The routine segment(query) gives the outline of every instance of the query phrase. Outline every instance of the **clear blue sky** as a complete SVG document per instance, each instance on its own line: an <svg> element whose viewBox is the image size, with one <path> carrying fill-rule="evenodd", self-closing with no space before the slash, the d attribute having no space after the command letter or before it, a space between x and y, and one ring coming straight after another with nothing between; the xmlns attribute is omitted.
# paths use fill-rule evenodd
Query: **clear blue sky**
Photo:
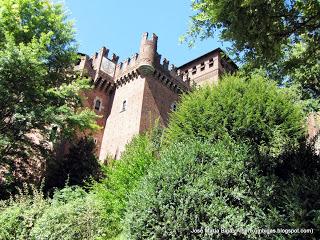
<svg viewBox="0 0 320 240"><path fill-rule="evenodd" d="M186 44L179 44L179 37L187 31L190 20L190 16L193 15L191 7L191 0L92 0L57 0L57 2L63 2L69 12L70 19L74 20L77 34L76 38L79 44L79 51L90 55L97 51L103 46L105 46L110 49L110 53L115 53L120 56L121 61L139 51L139 45L141 36L143 32L156 33L158 36L158 52L172 63L178 66L218 47L224 49L228 46L226 43L222 44L217 38L203 41L197 41L194 48L190 49Z"/></svg>

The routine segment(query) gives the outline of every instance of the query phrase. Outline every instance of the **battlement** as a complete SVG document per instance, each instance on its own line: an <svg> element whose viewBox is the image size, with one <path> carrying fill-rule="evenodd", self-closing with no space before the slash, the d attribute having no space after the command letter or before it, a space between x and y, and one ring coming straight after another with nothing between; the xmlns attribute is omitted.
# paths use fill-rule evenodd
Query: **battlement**
<svg viewBox="0 0 320 240"><path fill-rule="evenodd" d="M155 34L150 35L146 32L142 34L139 52L134 54L123 61L118 63L119 57L114 53L109 57L110 50L105 47L103 47L90 58L87 55L81 54L80 63L74 68L77 70L85 70L86 74L92 78L94 83L99 85L102 81L102 86L109 85L105 82L109 82L118 86L124 84L139 75L143 77L150 77L161 74L161 77L154 79L165 79L164 83L168 86L175 86L183 91L188 91L192 82L202 85L207 82L217 82L219 75L226 71L231 73L236 69L236 65L231 60L230 64L227 57L223 57L223 51L218 48L183 65L178 68L170 62L167 58L163 58L157 51L158 36Z"/></svg>
<svg viewBox="0 0 320 240"><path fill-rule="evenodd" d="M147 76L156 76L155 79L159 79L163 84L167 86L174 91L180 92L184 92L190 90L190 82L183 80L182 75L180 75L180 71L174 64L169 64L169 60L165 58L161 61L161 56L156 52L156 60L152 66L153 68L153 72ZM114 80L117 85L121 85L128 81L137 76L137 74L141 74L139 69L140 65L140 55L137 53L132 56L133 57L127 58L124 62L120 62L116 67L116 71Z"/></svg>
<svg viewBox="0 0 320 240"><path fill-rule="evenodd" d="M101 68L102 63L104 59L108 60L113 63L116 64L117 64L119 57L114 52L111 57L112 58L107 57L109 56L109 52L110 50L103 46L97 54L97 52L91 57L92 61L92 65L93 69L98 70L102 69Z"/></svg>
<svg viewBox="0 0 320 240"><path fill-rule="evenodd" d="M117 64L115 72L115 78L117 78L121 75L122 75L131 70L137 68L138 65L139 55L137 52L130 57L128 58L124 61Z"/></svg>
<svg viewBox="0 0 320 240"><path fill-rule="evenodd" d="M178 68L182 77L184 81L192 81L198 85L202 85L210 83L214 83L217 84L219 76L225 72L229 72L232 73L237 70L236 64L229 58L226 55L220 48L218 48L203 55L184 64Z"/></svg>
<svg viewBox="0 0 320 240"><path fill-rule="evenodd" d="M190 87L190 82L184 81L181 74L179 69L175 65L171 64L167 58L161 59L161 55L157 51L157 42L158 38L154 33L150 39L148 37L148 33L143 33L141 40L140 49L139 53L135 53L124 61L117 64L115 71L115 75L114 80L117 85L121 85L128 81L138 74L142 75L144 77L149 76L162 75L161 79L166 79L167 83L163 82L168 86L172 83L173 88L175 89L175 86L180 92L187 91Z"/></svg>
<svg viewBox="0 0 320 240"><path fill-rule="evenodd" d="M79 72L81 76L86 76L92 79L94 86L102 90L108 91L113 88L114 82L114 78L116 65L119 58L114 52L111 56L111 58L108 57L110 51L106 47L102 47L99 52L94 53L91 57L85 54L79 54L80 56L78 64L76 65L74 69Z"/></svg>
<svg viewBox="0 0 320 240"><path fill-rule="evenodd" d="M154 44L156 47L157 49L157 45L158 37L154 32L151 37L152 38L149 38L149 34L148 32L144 32L141 39L141 45L146 44Z"/></svg>
<svg viewBox="0 0 320 240"><path fill-rule="evenodd" d="M134 135L144 132L151 127L154 121L159 120L161 124L168 124L170 113L176 109L176 104L180 98L180 94L191 90L191 81L193 81L198 85L217 82L218 77L224 72L231 71L237 68L233 62L229 63L228 58L224 57L221 49L216 49L204 55L190 61L178 68L166 58L161 56L157 51L158 38L156 34L143 33L141 38L139 51L131 56L119 62L119 57L115 54L110 55L110 50L104 47L90 57L84 54L79 54L79 60L74 69L78 71L83 75L91 78L94 88L84 92L86 99L86 106L91 108L103 117L97 123L104 128L94 134L100 159L104 160L107 155L111 155L118 159L120 153L124 150L126 144Z"/></svg>

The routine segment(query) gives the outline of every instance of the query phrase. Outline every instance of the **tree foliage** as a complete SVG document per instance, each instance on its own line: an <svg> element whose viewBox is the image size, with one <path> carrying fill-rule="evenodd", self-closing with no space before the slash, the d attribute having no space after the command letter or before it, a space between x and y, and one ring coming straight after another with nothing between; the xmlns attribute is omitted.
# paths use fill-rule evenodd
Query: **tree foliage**
<svg viewBox="0 0 320 240"><path fill-rule="evenodd" d="M226 0L194 0L192 4L195 13L192 19L192 25L185 37L189 38L191 45L198 36L199 38L215 37L218 33L221 40L230 42L232 51L239 60L246 64L247 70L259 67L265 68L273 79L292 84L299 84L303 91L303 95L304 99L313 99L319 95L320 88L319 84L320 70L320 44L320 4L318 0L292 0L288 1L284 0L279 1L257 0L238 0L234 1ZM316 104L312 106L316 109Z"/></svg>
<svg viewBox="0 0 320 240"><path fill-rule="evenodd" d="M314 155L310 158L301 155L297 158L300 163L312 162L317 165L317 170L303 168L299 169L300 173L289 170L291 177L284 178L274 170L265 175L255 164L258 156L252 155L249 147L242 143L237 143L226 138L212 144L192 140L182 143L174 143L162 153L160 159L155 166L151 168L147 176L143 178L138 188L131 193L124 223L127 239L308 239L309 236L318 238L320 233L318 227L320 210L319 205L319 156ZM314 229L314 234L263 234L255 232L259 229L282 229ZM222 229L234 229L237 233L223 233ZM220 232L212 232L217 228ZM285 170L285 165L280 167Z"/></svg>
<svg viewBox="0 0 320 240"><path fill-rule="evenodd" d="M85 137L76 141L70 145L68 151L70 152L60 159L53 158L47 161L47 166L45 182L45 189L48 190L55 188L63 188L67 182L69 186L77 185L78 186L82 186L89 183L92 179L93 180L99 181L103 176L101 167L95 154L95 150L96 146L92 138Z"/></svg>
<svg viewBox="0 0 320 240"><path fill-rule="evenodd" d="M111 239L117 237L123 231L123 225L121 222L124 216L129 196L132 191L136 188L143 177L155 162L161 145L162 133L162 129L156 126L153 130L144 135L136 136L126 147L126 149L119 160L112 161L106 170L106 179L99 183L93 186L93 190L97 195L105 204L105 207L103 213L108 226L106 230L106 236Z"/></svg>
<svg viewBox="0 0 320 240"><path fill-rule="evenodd" d="M106 226L101 214L104 205L95 195L86 193L83 189L76 187L67 187L63 189L55 192L52 198L45 198L41 192L35 188L30 192L26 186L21 193L10 200L4 201L0 201L0 221L1 225L0 234L0 239L50 239L54 240L63 239L99 239L99 237L103 237Z"/></svg>
<svg viewBox="0 0 320 240"><path fill-rule="evenodd" d="M76 80L72 72L72 66L76 58L76 46L74 40L74 32L71 22L67 21L62 5L53 4L47 0L0 0L0 140L0 165L12 172L16 171L12 160L23 157L30 160L32 154L42 156L41 152L31 152L35 141L30 135L34 137L34 131L41 136L39 146L44 147L43 143L57 139L61 135L70 136L77 130L82 130L86 128L96 129L95 120L95 114L88 110L80 111L81 99L78 94L80 90L89 87L87 80ZM50 147L46 147L42 150L50 150Z"/></svg>
<svg viewBox="0 0 320 240"><path fill-rule="evenodd" d="M294 98L283 89L280 89L272 82L259 75L253 75L247 78L239 75L233 76L225 76L218 85L204 87L187 95L184 95L177 111L173 113L166 133L167 142L174 141L183 141L191 138L200 140L213 142L222 138L226 135L230 136L233 140L243 141L249 144L253 150L262 155L274 156L278 156L287 150L296 148L304 137L304 116L301 108L298 104L294 104Z"/></svg>

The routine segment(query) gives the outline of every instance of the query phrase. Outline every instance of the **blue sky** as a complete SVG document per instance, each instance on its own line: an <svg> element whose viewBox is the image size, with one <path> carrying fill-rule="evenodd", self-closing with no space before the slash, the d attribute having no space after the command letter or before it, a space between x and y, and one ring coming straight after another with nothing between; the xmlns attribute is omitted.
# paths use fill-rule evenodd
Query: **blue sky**
<svg viewBox="0 0 320 240"><path fill-rule="evenodd" d="M77 34L76 38L79 44L79 51L90 55L97 51L103 46L105 46L110 49L110 53L115 53L120 56L121 61L139 51L139 45L141 36L143 32L156 33L158 36L158 52L172 63L178 66L218 47L224 49L228 46L226 43L222 44L217 38L203 41L197 41L194 47L190 49L186 44L179 44L179 37L187 31L190 20L190 16L193 15L191 7L191 0L114 0L61 0L58 2L63 2L69 12L70 19L74 20Z"/></svg>

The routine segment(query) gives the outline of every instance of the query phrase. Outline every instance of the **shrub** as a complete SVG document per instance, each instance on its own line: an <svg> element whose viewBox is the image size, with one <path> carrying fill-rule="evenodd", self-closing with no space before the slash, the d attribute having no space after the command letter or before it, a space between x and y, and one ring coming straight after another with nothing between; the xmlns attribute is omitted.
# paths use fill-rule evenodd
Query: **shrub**
<svg viewBox="0 0 320 240"><path fill-rule="evenodd" d="M101 215L103 208L103 203L93 194L88 194L79 188L71 189L73 188L66 188L55 194L51 202L50 207L46 208L40 218L38 218L31 232L31 239L38 239L55 240L62 239L66 240L81 239L96 239L104 236L104 229L107 227Z"/></svg>
<svg viewBox="0 0 320 240"><path fill-rule="evenodd" d="M178 141L182 141L187 138L198 139L202 141L208 140L213 142L222 138L227 134L236 140L245 142L261 155L278 156L289 149L295 149L300 140L304 138L304 119L301 106L294 103L294 99L282 89L279 88L272 82L259 75L253 75L247 79L236 75L226 75L218 85L208 86L199 89L188 95L184 95L177 111L172 114L166 136L167 142Z"/></svg>
<svg viewBox="0 0 320 240"><path fill-rule="evenodd" d="M155 161L161 144L162 134L162 129L159 127L155 127L152 131L145 134L134 137L130 144L127 145L125 151L122 155L120 160L116 160L112 161L106 170L106 179L100 183L95 184L93 191L105 204L103 212L104 217L107 224L107 237L112 238L121 233L122 229L121 219L122 220L127 203L129 194L135 189L141 179L150 167Z"/></svg>
<svg viewBox="0 0 320 240"><path fill-rule="evenodd" d="M256 169L246 167L251 158L245 145L231 143L227 141L218 142L213 145L191 141L187 144L176 144L164 152L159 162L142 182L139 188L131 195L126 215L125 224L128 238L134 239L260 239L259 236L238 234L234 236L221 234L210 234L206 230L215 228L236 229L247 229L270 228L281 219L280 214L271 206L273 193L276 179L259 176ZM196 229L201 232L195 233L191 232Z"/></svg>
<svg viewBox="0 0 320 240"><path fill-rule="evenodd" d="M149 170L149 174L142 180L140 185L130 196L124 222L127 239L281 239L305 239L309 236L319 238L318 228L320 208L319 201L319 172L306 176L302 174L292 174L288 179L283 179L273 174L265 175L256 167L252 163L256 161L248 146L223 139L212 144L190 140L189 143L182 143L174 144L164 152L155 166ZM290 235L282 234L257 234L251 231L262 229L278 229L314 228L314 235L302 234L294 234ZM245 229L248 233L240 232L233 234L223 234L220 229ZM213 233L212 229L219 229L220 233Z"/></svg>
<svg viewBox="0 0 320 240"><path fill-rule="evenodd" d="M56 191L52 199L49 198L45 199L41 192L33 188L31 193L26 186L25 190L15 197L9 200L0 202L0 239L8 240L13 239L38 239L36 240L47 239L57 240L64 239L100 239L105 236L104 232L107 227L101 214L104 205L96 195L87 193L82 189L78 187L66 187L60 191Z"/></svg>
<svg viewBox="0 0 320 240"><path fill-rule="evenodd" d="M117 236L122 230L121 220L123 217L129 194L137 186L139 181L145 174L150 165L153 164L160 149L162 136L162 129L156 126L152 131L140 136L135 137L127 147L120 160L116 160L110 163L106 170L107 178L98 183L94 183L89 193L79 187L74 186L70 187L68 186L55 192L52 198L44 198L43 194L34 187L31 193L27 187L18 195L7 201L0 201L0 239L58 239L109 239Z"/></svg>
<svg viewBox="0 0 320 240"><path fill-rule="evenodd" d="M47 208L49 204L44 198L41 192L32 186L31 189L25 184L24 187L20 192L20 194L9 200L4 201L0 201L0 239L8 240L23 239L31 239L30 233L37 219L42 215L43 211Z"/></svg>

